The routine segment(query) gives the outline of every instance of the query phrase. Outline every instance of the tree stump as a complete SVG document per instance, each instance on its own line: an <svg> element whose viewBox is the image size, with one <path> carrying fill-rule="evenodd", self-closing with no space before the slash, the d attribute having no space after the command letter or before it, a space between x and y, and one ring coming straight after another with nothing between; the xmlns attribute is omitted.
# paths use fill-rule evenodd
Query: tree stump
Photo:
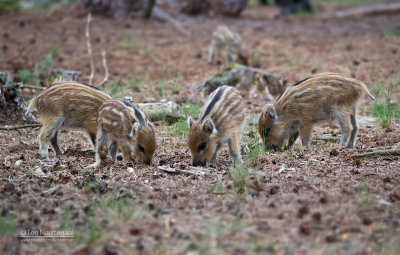
<svg viewBox="0 0 400 255"><path fill-rule="evenodd" d="M31 123L35 120L31 117L25 116L26 107L23 103L23 97L17 88L23 83L13 83L11 78L8 72L0 72L0 124L3 125L7 124L24 123L29 122L27 123Z"/></svg>

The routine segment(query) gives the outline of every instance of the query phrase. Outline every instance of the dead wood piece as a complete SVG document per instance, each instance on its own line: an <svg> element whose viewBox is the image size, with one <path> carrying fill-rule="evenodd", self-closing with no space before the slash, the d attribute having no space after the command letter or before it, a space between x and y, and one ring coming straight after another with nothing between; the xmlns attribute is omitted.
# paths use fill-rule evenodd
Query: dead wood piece
<svg viewBox="0 0 400 255"><path fill-rule="evenodd" d="M207 174L211 174L211 170L209 169L204 168L200 167L189 166L189 169L196 171L205 172Z"/></svg>
<svg viewBox="0 0 400 255"><path fill-rule="evenodd" d="M157 7L154 7L153 10L153 17L161 21L164 21L172 24L177 30L179 32L183 35L187 37L191 34L182 26L182 23L178 21L179 20L173 18L167 13L161 9Z"/></svg>
<svg viewBox="0 0 400 255"><path fill-rule="evenodd" d="M182 111L180 106L174 102L170 101L169 102L163 101L162 101L158 103L145 103L137 104L149 117L152 121L157 121L164 120L168 122L172 122L182 117Z"/></svg>
<svg viewBox="0 0 400 255"><path fill-rule="evenodd" d="M319 136L314 139L316 140L320 140L330 142L335 142L340 140L340 138L338 137L329 137Z"/></svg>
<svg viewBox="0 0 400 255"><path fill-rule="evenodd" d="M400 3L396 2L398 3L392 2L394 3L385 3L366 5L348 9L336 12L333 16L340 18L352 16L371 15L387 14L394 13L399 13L400 11Z"/></svg>
<svg viewBox="0 0 400 255"><path fill-rule="evenodd" d="M227 65L220 73L218 73L211 78L205 81L200 85L200 88L206 96L217 88L223 85L229 85L237 88L245 93L248 93L252 87L256 87L259 92L263 93L267 87L269 93L273 96L277 96L281 94L285 89L287 84L287 80L264 71L259 69L253 68L238 64Z"/></svg>
<svg viewBox="0 0 400 255"><path fill-rule="evenodd" d="M0 126L0 130L15 130L29 128L40 127L43 125L39 124L27 124L27 125L11 126Z"/></svg>
<svg viewBox="0 0 400 255"><path fill-rule="evenodd" d="M400 149L392 149L390 150L380 150L369 152L358 154L357 154L353 156L359 158L368 157L387 156L400 156Z"/></svg>
<svg viewBox="0 0 400 255"><path fill-rule="evenodd" d="M61 68L57 68L50 71L50 72L47 85L49 86L55 83L65 81L78 81L79 77L82 74L78 71L70 70L66 70ZM30 86L28 87L31 88L37 88L32 86ZM22 85L25 86L29 86L27 85Z"/></svg>
<svg viewBox="0 0 400 255"><path fill-rule="evenodd" d="M174 168L172 168L165 166L158 166L158 169L171 174L178 174L193 175L197 175L204 176L208 175L205 171L199 170L195 170L191 171L178 169Z"/></svg>

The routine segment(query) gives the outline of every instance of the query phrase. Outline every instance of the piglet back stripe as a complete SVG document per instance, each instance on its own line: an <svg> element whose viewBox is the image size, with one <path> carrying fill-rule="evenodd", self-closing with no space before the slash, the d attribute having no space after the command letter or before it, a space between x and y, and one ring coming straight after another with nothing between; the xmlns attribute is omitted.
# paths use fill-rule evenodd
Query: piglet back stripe
<svg viewBox="0 0 400 255"><path fill-rule="evenodd" d="M134 109L135 114L137 118L137 119L141 125L146 125L146 122L143 117L142 114L136 107L125 100L119 100L122 102L127 106Z"/></svg>
<svg viewBox="0 0 400 255"><path fill-rule="evenodd" d="M57 85L61 85L69 83L73 84L74 83L79 85L83 85L91 88L96 90L103 91L102 89L92 85L84 83L80 83L71 81L68 81L64 82L57 82L50 85L49 87L52 87Z"/></svg>
<svg viewBox="0 0 400 255"><path fill-rule="evenodd" d="M281 93L277 99L277 100L280 99L287 89L291 88L289 87L294 87L299 85L303 83L313 77L308 77L304 79L299 81L287 88Z"/></svg>
<svg viewBox="0 0 400 255"><path fill-rule="evenodd" d="M97 91L105 95L106 96L111 98L111 96L106 92L100 88L88 84L82 83L80 83L72 81L62 81L64 82L59 82L51 84L47 89L42 92L42 94L51 92L59 90L81 89L86 88L87 88L89 92L92 89Z"/></svg>
<svg viewBox="0 0 400 255"><path fill-rule="evenodd" d="M297 82L290 87L292 87L297 86L306 81L310 79L312 77L308 77L304 79Z"/></svg>
<svg viewBox="0 0 400 255"><path fill-rule="evenodd" d="M217 92L208 105L205 112L204 113L200 120L201 121L203 121L205 118L210 112L214 106L219 100L220 99L222 94L223 94L224 90L226 87L225 86L218 88Z"/></svg>

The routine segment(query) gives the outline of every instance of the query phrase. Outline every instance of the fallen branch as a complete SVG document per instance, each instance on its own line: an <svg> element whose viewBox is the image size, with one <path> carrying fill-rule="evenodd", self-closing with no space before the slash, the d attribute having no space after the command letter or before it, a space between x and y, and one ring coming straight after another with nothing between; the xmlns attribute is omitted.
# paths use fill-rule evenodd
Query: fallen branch
<svg viewBox="0 0 400 255"><path fill-rule="evenodd" d="M345 10L336 12L333 16L341 18L351 16L372 15L384 14L393 13L399 13L400 11L400 3L396 3L394 2L392 3L388 3L376 4L368 5L352 8Z"/></svg>
<svg viewBox="0 0 400 255"><path fill-rule="evenodd" d="M369 152L358 154L357 154L353 156L359 158L367 157L384 156L400 156L400 149L393 149L391 150L380 150Z"/></svg>
<svg viewBox="0 0 400 255"><path fill-rule="evenodd" d="M108 81L109 72L108 71L106 57L106 53L103 49L102 54L103 61L103 65L105 72L105 76L103 80L103 81L98 84L98 87L102 86L104 83Z"/></svg>
<svg viewBox="0 0 400 255"><path fill-rule="evenodd" d="M197 175L206 176L210 174L205 172L206 171L198 170L190 171L167 167L168 166L158 166L158 169L171 174L178 174L193 175Z"/></svg>
<svg viewBox="0 0 400 255"><path fill-rule="evenodd" d="M196 171L202 172L206 172L204 173L209 175L210 173L211 175L211 170L199 167L189 166L189 169Z"/></svg>
<svg viewBox="0 0 400 255"><path fill-rule="evenodd" d="M335 142L340 140L340 138L338 137L332 137L328 136L330 137L318 136L320 137L316 137L315 140L320 140L330 142L334 141Z"/></svg>
<svg viewBox="0 0 400 255"><path fill-rule="evenodd" d="M90 62L91 72L89 78L89 84L92 84L94 75L94 62L92 53L90 40L89 25L91 21L91 13L89 12L86 25L86 35L87 43L88 53L90 58Z"/></svg>
<svg viewBox="0 0 400 255"><path fill-rule="evenodd" d="M45 88L41 87L36 87L38 86L23 84L25 85L21 85L17 88L26 88L40 90L45 90Z"/></svg>
<svg viewBox="0 0 400 255"><path fill-rule="evenodd" d="M11 130L15 130L27 128L41 127L43 125L39 124L27 124L27 125L11 126L0 126L0 130L6 130L10 131Z"/></svg>
<svg viewBox="0 0 400 255"><path fill-rule="evenodd" d="M153 17L161 21L165 21L172 24L180 33L189 38L190 34L182 25L179 21L173 18L167 13L161 9L156 6L154 6L153 9Z"/></svg>

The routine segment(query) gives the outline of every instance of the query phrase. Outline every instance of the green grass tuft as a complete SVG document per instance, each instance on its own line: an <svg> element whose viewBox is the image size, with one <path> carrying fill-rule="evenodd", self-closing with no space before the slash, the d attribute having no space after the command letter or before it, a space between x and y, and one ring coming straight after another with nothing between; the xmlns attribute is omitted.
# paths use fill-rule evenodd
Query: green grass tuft
<svg viewBox="0 0 400 255"><path fill-rule="evenodd" d="M0 215L0 236L11 236L15 234L16 230L16 224L15 220L2 215Z"/></svg>
<svg viewBox="0 0 400 255"><path fill-rule="evenodd" d="M362 184L364 185L360 185L359 189L360 197L359 202L361 206L365 206L368 207L372 206L376 204L376 200L375 200L370 196L367 184Z"/></svg>
<svg viewBox="0 0 400 255"><path fill-rule="evenodd" d="M5 10L17 11L20 10L21 7L20 6L19 1L11 0L1 0L0 3L0 11Z"/></svg>
<svg viewBox="0 0 400 255"><path fill-rule="evenodd" d="M109 92L113 97L121 97L123 93L123 89L124 85L122 81L120 80L113 82L111 86L111 90L110 88Z"/></svg>
<svg viewBox="0 0 400 255"><path fill-rule="evenodd" d="M200 101L199 101L194 104L195 105L184 107L183 110L184 114L188 116L196 117L200 113L200 109L201 105Z"/></svg>
<svg viewBox="0 0 400 255"><path fill-rule="evenodd" d="M233 183L233 188L235 192L238 197L243 197L246 195L247 191L247 185L249 177L249 172L248 168L244 165L238 165L240 166L232 167L229 171L229 176Z"/></svg>
<svg viewBox="0 0 400 255"><path fill-rule="evenodd" d="M188 130L188 125L185 118L181 118L173 124L173 125L169 127L169 131L172 133L176 136L182 137L186 138L189 128Z"/></svg>
<svg viewBox="0 0 400 255"><path fill-rule="evenodd" d="M377 95L372 110L372 115L378 118L379 122L382 127L386 127L391 125L393 119L400 118L400 102L397 98L397 102L393 102L392 99L393 90L399 87L400 83L400 77L397 82L385 89L378 85L373 88L372 93Z"/></svg>
<svg viewBox="0 0 400 255"><path fill-rule="evenodd" d="M390 240L386 243L382 245L382 248L379 254L384 255L396 255L400 254L400 241L399 234L397 234L397 237L394 238ZM396 236L396 234L395 235L392 236Z"/></svg>
<svg viewBox="0 0 400 255"><path fill-rule="evenodd" d="M23 70L19 70L17 75L19 79L22 83L29 83L29 81L31 81L34 76L34 72L30 70L26 69L21 69Z"/></svg>

